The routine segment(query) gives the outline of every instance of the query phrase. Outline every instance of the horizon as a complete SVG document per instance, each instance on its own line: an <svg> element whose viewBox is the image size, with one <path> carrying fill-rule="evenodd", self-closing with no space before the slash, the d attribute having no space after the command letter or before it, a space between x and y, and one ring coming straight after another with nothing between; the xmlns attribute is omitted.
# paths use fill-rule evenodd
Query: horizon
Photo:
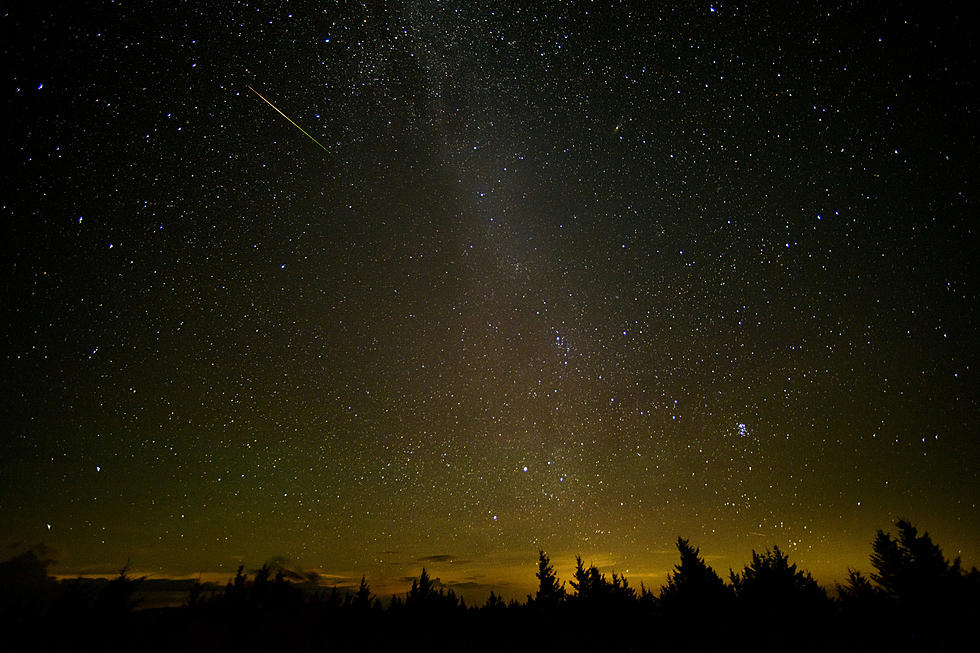
<svg viewBox="0 0 980 653"><path fill-rule="evenodd" d="M158 569L142 568L137 564L125 568L128 577L154 581L200 581L218 592L234 579L239 564L243 565L245 575L253 576L264 563L286 571L286 579L303 587L334 589L355 593L362 577L366 579L374 595L385 603L393 596L405 597L413 581L423 569L431 576L436 589L451 589L466 600L468 605L482 605L491 590L506 601L522 601L536 589L537 554L525 556L528 560L511 560L508 566L493 566L499 571L497 579L487 577L476 583L471 574L473 568L486 569L476 561L459 559L449 555L436 555L397 564L404 574L375 577L347 570L331 570L310 568L281 556L273 556L254 566L242 560L225 569L203 570L191 573L169 574ZM583 563L593 566L608 577L614 572L628 580L631 586L639 590L641 584L658 595L678 561L676 547L672 550L657 551L659 555L673 558L668 566L661 569L633 569L617 565L610 559L591 559L582 555ZM867 551L862 564L835 564L833 573L819 567L815 570L790 553L788 557L801 571L809 573L832 596L836 595L838 585L846 583L849 570L859 571L867 575L872 566L870 562L872 534L868 539ZM750 563L753 552L762 553L776 546L786 552L777 542L746 552L745 557L734 564L726 563L727 557L700 550L703 560L728 583L730 572L740 572ZM49 566L49 576L60 582L81 578L89 580L110 580L118 576L122 568L79 569L74 572L60 569L56 560ZM560 583L572 579L578 553L545 551L554 566ZM962 558L961 552L950 552L928 529L921 529L922 534L931 536L950 563L959 560L963 569L968 570L977 566L975 562ZM881 529L889 534L895 529L893 523Z"/></svg>
<svg viewBox="0 0 980 653"><path fill-rule="evenodd" d="M491 590L484 602L466 598L423 569L406 592L381 597L362 576L356 591L313 584L278 561L264 566L251 577L240 568L226 587L194 580L147 580L121 572L116 578L57 582L43 576L47 563L31 550L0 566L0 619L18 624L40 647L73 648L88 643L107 650L213 650L215 646L237 650L353 648L360 650L455 650L465 641L471 649L498 651L504 641L517 650L592 651L605 648L639 650L700 645L757 650L837 650L846 643L863 648L909 650L932 646L942 648L968 640L980 606L980 572L947 562L939 546L907 520L897 520L895 535L878 530L873 541L872 573L849 572L847 582L828 592L777 547L752 556L752 562L726 582L702 557L698 548L682 537L676 541L679 563L658 594L643 586L631 586L624 576L606 573L578 558L571 579L561 580L548 554L539 550L536 589L521 600L508 601ZM444 563L445 555L428 562Z"/></svg>

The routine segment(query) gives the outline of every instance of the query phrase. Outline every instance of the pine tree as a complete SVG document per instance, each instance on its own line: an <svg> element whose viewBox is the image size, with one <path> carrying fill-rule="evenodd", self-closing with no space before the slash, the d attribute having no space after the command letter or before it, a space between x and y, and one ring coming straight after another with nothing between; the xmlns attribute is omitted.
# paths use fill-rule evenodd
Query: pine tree
<svg viewBox="0 0 980 653"><path fill-rule="evenodd" d="M437 598L437 593L434 589L432 581L424 567L421 572L420 576L417 580L413 579L412 586L406 598L406 605L423 605L431 603Z"/></svg>
<svg viewBox="0 0 980 653"><path fill-rule="evenodd" d="M744 568L742 574L731 573L731 581L737 597L751 606L773 612L785 613L794 610L811 610L827 600L826 593L806 571L798 570L796 564L790 564L788 557L776 545L762 554L752 551L752 562Z"/></svg>
<svg viewBox="0 0 980 653"><path fill-rule="evenodd" d="M848 568L848 581L844 584L837 583L838 595L842 601L863 601L872 599L875 595L877 591L868 579L861 572Z"/></svg>
<svg viewBox="0 0 980 653"><path fill-rule="evenodd" d="M698 547L692 546L688 540L679 537L676 545L680 554L680 563L674 567L674 572L668 575L667 585L662 588L658 603L665 610L686 612L695 608L706 609L720 609L730 598L731 592L719 575L703 560Z"/></svg>
<svg viewBox="0 0 980 653"><path fill-rule="evenodd" d="M588 595L589 575L584 566L581 556L576 556L576 568L573 574L573 579L569 582L576 593L576 597L581 599Z"/></svg>
<svg viewBox="0 0 980 653"><path fill-rule="evenodd" d="M505 602L491 590L487 601L484 606L485 609L492 610L501 609L506 607Z"/></svg>
<svg viewBox="0 0 980 653"><path fill-rule="evenodd" d="M535 597L535 602L540 606L550 608L556 607L563 601L565 596L564 583L560 585L555 570L548 557L543 550L539 550L539 568L536 576L539 581L539 588Z"/></svg>
<svg viewBox="0 0 980 653"><path fill-rule="evenodd" d="M900 535L895 539L878 529L874 542L871 563L877 572L871 574L871 578L885 594L901 602L930 601L947 591L961 576L960 562L957 558L952 564L945 559L939 546L933 543L928 533L918 534L917 529L906 520L898 520L896 524Z"/></svg>
<svg viewBox="0 0 980 653"><path fill-rule="evenodd" d="M620 602L632 602L638 597L635 589L629 586L629 582L624 575L618 575L614 572L612 575L612 594L615 599Z"/></svg>
<svg viewBox="0 0 980 653"><path fill-rule="evenodd" d="M105 615L118 617L132 612L142 600L134 595L145 577L133 578L128 575L129 563L127 563L116 578L106 584L100 591L96 601L96 609Z"/></svg>
<svg viewBox="0 0 980 653"><path fill-rule="evenodd" d="M371 600L372 596L369 585L366 581L366 577L362 575L358 591L355 595L353 603L356 608L367 610L371 605Z"/></svg>

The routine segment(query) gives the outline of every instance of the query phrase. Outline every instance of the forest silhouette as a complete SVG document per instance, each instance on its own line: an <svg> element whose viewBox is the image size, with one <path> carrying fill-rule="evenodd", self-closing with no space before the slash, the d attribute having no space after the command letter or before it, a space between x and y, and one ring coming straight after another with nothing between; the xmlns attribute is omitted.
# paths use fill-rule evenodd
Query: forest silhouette
<svg viewBox="0 0 980 653"><path fill-rule="evenodd" d="M397 650L560 651L758 650L909 651L950 650L976 647L976 624L980 615L980 572L963 570L959 559L948 561L937 544L907 521L898 520L895 535L878 530L872 544L870 577L850 569L848 579L829 593L776 546L757 553L741 571L731 571L727 582L706 562L698 547L682 537L676 541L679 559L658 593L645 586L633 587L624 575L607 575L578 556L572 578L562 581L545 551L538 552L537 590L524 601L505 601L492 591L484 604L470 606L450 588L441 587L423 568L406 593L381 601L363 576L356 591L323 588L305 592L306 580L270 563L249 574L242 565L224 588L194 583L181 606L141 609L137 598L146 578L133 577L125 567L116 578L99 582L56 581L49 577L50 551L41 545L0 563L0 650L269 651Z"/></svg>

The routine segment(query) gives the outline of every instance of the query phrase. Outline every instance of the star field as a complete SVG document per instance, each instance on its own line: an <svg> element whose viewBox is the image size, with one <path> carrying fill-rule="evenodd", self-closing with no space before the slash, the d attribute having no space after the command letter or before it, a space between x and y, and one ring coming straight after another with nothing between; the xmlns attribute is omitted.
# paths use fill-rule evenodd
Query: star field
<svg viewBox="0 0 980 653"><path fill-rule="evenodd" d="M396 580L428 561L447 582L475 589L532 583L538 548L549 550L563 571L577 553L657 587L673 561L676 536L692 538L720 569L742 565L752 550L777 544L827 582L865 564L871 536L898 516L911 517L969 565L980 557L976 382L976 51L962 17L936 7L800 3L778 8L695 2L653 9L642 3L504 3L495 7L431 1L313 6L288 2L172 3L88 2L61 8L4 9L6 84L4 314L0 513L7 539L53 545L65 574L133 566L162 576L232 569L280 555L336 578Z"/></svg>

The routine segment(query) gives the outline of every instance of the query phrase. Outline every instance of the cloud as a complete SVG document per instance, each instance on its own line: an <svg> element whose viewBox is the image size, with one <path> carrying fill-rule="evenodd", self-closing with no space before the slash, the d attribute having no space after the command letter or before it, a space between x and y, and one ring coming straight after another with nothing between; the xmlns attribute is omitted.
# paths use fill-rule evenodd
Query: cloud
<svg viewBox="0 0 980 653"><path fill-rule="evenodd" d="M23 541L15 541L5 546L6 552L2 557L11 559L28 552L32 553L47 566L56 562L55 557L56 551L42 542L32 545L30 545Z"/></svg>
<svg viewBox="0 0 980 653"><path fill-rule="evenodd" d="M292 581L309 582L314 584L319 583L323 575L319 571L310 569L306 570L286 556L276 556L264 563L272 570L276 572L281 572L285 578Z"/></svg>
<svg viewBox="0 0 980 653"><path fill-rule="evenodd" d="M439 554L435 555L431 555L422 557L416 559L416 562L425 563L423 562L446 563L463 562L456 559L456 557L451 554Z"/></svg>
<svg viewBox="0 0 980 653"><path fill-rule="evenodd" d="M488 592L498 587L498 585L494 585L472 581L464 581L460 582L452 582L448 583L448 587L452 588L455 591L470 591L474 592L479 591Z"/></svg>
<svg viewBox="0 0 980 653"><path fill-rule="evenodd" d="M418 581L419 577L417 576L403 576L397 577L394 580L401 583L410 584ZM437 588L444 587L448 587L448 585L442 582L441 577L430 577L430 582L433 587Z"/></svg>

